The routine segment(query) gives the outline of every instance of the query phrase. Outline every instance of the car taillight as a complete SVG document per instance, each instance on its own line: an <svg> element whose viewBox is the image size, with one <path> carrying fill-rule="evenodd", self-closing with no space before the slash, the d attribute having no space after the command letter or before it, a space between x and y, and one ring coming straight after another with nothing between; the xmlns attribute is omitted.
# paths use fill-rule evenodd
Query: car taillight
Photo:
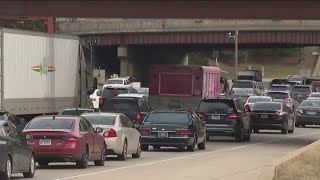
<svg viewBox="0 0 320 180"><path fill-rule="evenodd" d="M251 109L251 106L248 104L246 104L245 107L245 109Z"/></svg>
<svg viewBox="0 0 320 180"><path fill-rule="evenodd" d="M282 115L279 111L279 113L273 115L272 117L276 119L282 118L283 117L283 113Z"/></svg>
<svg viewBox="0 0 320 180"><path fill-rule="evenodd" d="M296 112L302 114L304 113L302 109L297 109Z"/></svg>
<svg viewBox="0 0 320 180"><path fill-rule="evenodd" d="M103 133L103 137L109 137L107 138L112 137L117 137L117 134L115 130L111 128L111 129L108 130L110 131L106 131Z"/></svg>
<svg viewBox="0 0 320 180"><path fill-rule="evenodd" d="M136 115L136 119L139 123L142 119L142 115L141 112L137 112Z"/></svg>
<svg viewBox="0 0 320 180"><path fill-rule="evenodd" d="M103 98L99 98L99 103L102 104L104 103L104 99Z"/></svg>
<svg viewBox="0 0 320 180"><path fill-rule="evenodd" d="M238 119L238 115L236 114L229 114L227 117L227 119L233 119L231 120Z"/></svg>
<svg viewBox="0 0 320 180"><path fill-rule="evenodd" d="M181 135L189 135L190 134L190 130L188 129L176 129L175 132L176 134Z"/></svg>
<svg viewBox="0 0 320 180"><path fill-rule="evenodd" d="M202 121L203 120L205 116L205 113L203 112L196 112L196 113L199 117Z"/></svg>
<svg viewBox="0 0 320 180"><path fill-rule="evenodd" d="M284 101L289 102L291 101L291 98L285 98Z"/></svg>
<svg viewBox="0 0 320 180"><path fill-rule="evenodd" d="M149 135L151 133L151 129L149 128L139 128L139 131L141 135Z"/></svg>
<svg viewBox="0 0 320 180"><path fill-rule="evenodd" d="M68 140L68 142L73 143L77 142L77 138L73 137L70 137Z"/></svg>

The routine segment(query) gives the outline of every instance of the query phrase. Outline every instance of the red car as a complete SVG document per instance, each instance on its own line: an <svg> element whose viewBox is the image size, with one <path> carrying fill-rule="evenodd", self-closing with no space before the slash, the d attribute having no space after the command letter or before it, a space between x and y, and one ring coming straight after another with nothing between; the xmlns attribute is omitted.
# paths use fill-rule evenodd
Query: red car
<svg viewBox="0 0 320 180"><path fill-rule="evenodd" d="M23 131L30 146L32 147L36 154L36 160L40 166L46 166L51 162L76 162L77 167L82 168L86 168L88 164L88 161L94 161L95 166L104 166L105 160L105 154L106 146L104 138L99 134L104 130L98 127L95 130L90 123L85 118L77 116L41 116L33 119L27 124Z"/></svg>

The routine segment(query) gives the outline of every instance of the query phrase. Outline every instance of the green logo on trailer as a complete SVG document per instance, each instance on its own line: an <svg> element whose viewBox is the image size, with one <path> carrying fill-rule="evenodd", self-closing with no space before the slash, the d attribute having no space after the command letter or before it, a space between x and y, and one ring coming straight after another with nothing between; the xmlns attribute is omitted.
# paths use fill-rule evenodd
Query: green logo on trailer
<svg viewBox="0 0 320 180"><path fill-rule="evenodd" d="M42 75L43 74L47 74L51 72L54 72L55 71L55 67L54 66L46 65L48 64L43 64L41 63L40 65L32 66L31 69L36 72L38 72Z"/></svg>

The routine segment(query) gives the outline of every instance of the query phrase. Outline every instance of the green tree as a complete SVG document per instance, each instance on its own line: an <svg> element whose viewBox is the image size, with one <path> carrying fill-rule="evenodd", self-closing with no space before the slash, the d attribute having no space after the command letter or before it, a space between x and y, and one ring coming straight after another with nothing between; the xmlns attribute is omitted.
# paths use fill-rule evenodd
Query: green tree
<svg viewBox="0 0 320 180"><path fill-rule="evenodd" d="M189 62L190 65L195 65L208 66L209 60L210 59L208 54L207 53L197 52L193 52L188 54Z"/></svg>

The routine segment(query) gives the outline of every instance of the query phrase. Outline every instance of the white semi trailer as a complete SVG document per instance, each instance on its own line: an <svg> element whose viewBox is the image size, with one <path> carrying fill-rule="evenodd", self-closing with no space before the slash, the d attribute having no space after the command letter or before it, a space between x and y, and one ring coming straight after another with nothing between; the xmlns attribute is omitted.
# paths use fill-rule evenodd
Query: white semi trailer
<svg viewBox="0 0 320 180"><path fill-rule="evenodd" d="M56 113L67 107L74 107L85 106L86 100L87 83L86 78L86 70L85 63L78 37L17 30L7 29L0 29L0 106L1 110L10 112L17 115L30 117L40 114L51 114Z"/></svg>

